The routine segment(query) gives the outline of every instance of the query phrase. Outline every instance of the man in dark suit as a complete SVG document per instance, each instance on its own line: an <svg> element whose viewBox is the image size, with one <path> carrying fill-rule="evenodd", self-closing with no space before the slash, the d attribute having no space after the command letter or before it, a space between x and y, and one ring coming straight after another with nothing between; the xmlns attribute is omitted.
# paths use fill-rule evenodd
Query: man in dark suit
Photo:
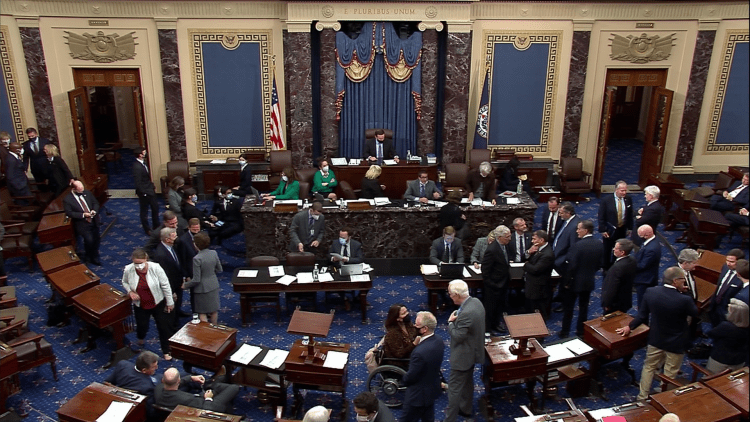
<svg viewBox="0 0 750 422"><path fill-rule="evenodd" d="M83 182L79 181L74 181L72 185L72 191L63 198L63 206L66 215L71 218L75 234L83 238L85 257L89 262L95 265L101 266L99 255L100 235L99 231L100 221L98 214L99 208L99 203L92 193L84 188Z"/></svg>
<svg viewBox="0 0 750 422"><path fill-rule="evenodd" d="M473 418L472 402L474 390L473 374L475 365L484 363L484 355L485 309L481 302L476 298L469 296L468 285L462 280L452 280L448 286L448 292L455 305L459 306L458 310L452 312L448 320L448 330L450 337L450 376L448 384L448 405L445 411L444 422L454 422L459 415L465 418ZM505 227L506 235L509 239L509 229Z"/></svg>
<svg viewBox="0 0 750 422"><path fill-rule="evenodd" d="M560 205L559 198L552 196L547 200L547 208L543 210L542 221L542 228L547 234L548 241L551 242L555 239L558 231L562 226L563 222L559 214L559 207Z"/></svg>
<svg viewBox="0 0 750 422"><path fill-rule="evenodd" d="M44 138L39 137L36 129L31 127L26 129L27 141L23 143L24 155L24 166L27 170L30 167L32 175L37 183L42 183L46 180L45 163L47 158L43 147L51 142Z"/></svg>
<svg viewBox="0 0 750 422"><path fill-rule="evenodd" d="M643 239L643 244L635 255L637 271L634 280L634 285L636 290L637 304L640 307L641 302L647 288L657 285L661 255L661 246L655 235L650 225L643 225L638 228L637 233L639 237Z"/></svg>
<svg viewBox="0 0 750 422"><path fill-rule="evenodd" d="M686 289L683 270L678 267L670 267L664 273L662 286L656 286L649 288L646 292L636 317L628 325L615 331L623 336L628 336L631 331L642 324L647 324L650 328L648 338L648 346L640 380L640 391L636 399L644 400L649 396L654 374L663 365L665 375L675 379L682 364L685 351L689 342L687 317L697 318L698 314L697 307L691 298L681 293Z"/></svg>
<svg viewBox="0 0 750 422"><path fill-rule="evenodd" d="M218 245L222 244L223 240L227 239L243 231L244 227L242 218L241 209L244 202L243 198L237 198L233 193L232 188L223 188L223 195L215 202L211 212L211 220L215 222L220 220L223 224L219 226L215 224L208 232L213 241L215 239Z"/></svg>
<svg viewBox="0 0 750 422"><path fill-rule="evenodd" d="M173 408L180 405L225 413L231 413L232 401L239 391L239 386L236 384L227 384L220 382L213 382L211 389L207 389L202 395L195 395L185 391L181 391L180 387L189 382L194 382L190 376L180 378L180 372L175 368L170 368L166 370L162 379L162 383L154 388L155 404L169 408Z"/></svg>
<svg viewBox="0 0 750 422"><path fill-rule="evenodd" d="M233 188L236 194L241 198L243 198L247 195L252 195L254 190L252 186L252 172L251 168L247 163L246 158L241 154L238 161L241 167L240 174L240 180L239 185Z"/></svg>
<svg viewBox="0 0 750 422"><path fill-rule="evenodd" d="M744 226L750 225L750 201L748 201L735 213L729 213L725 214L725 218L729 221L731 228L735 230L739 227Z"/></svg>
<svg viewBox="0 0 750 422"><path fill-rule="evenodd" d="M194 240L194 236L201 232L201 221L197 218L191 218L188 222L188 229L184 234L180 235L175 243L175 249L182 266L183 274L188 282L193 276L193 258L198 253L198 249L195 245ZM194 312L193 290L190 288L191 302L191 310Z"/></svg>
<svg viewBox="0 0 750 422"><path fill-rule="evenodd" d="M425 170L419 172L417 180L409 181L407 184L407 189L404 194L403 198L410 201L418 201L422 203L427 203L428 201L440 199L442 194L436 185L434 181L429 180L427 171Z"/></svg>
<svg viewBox="0 0 750 422"><path fill-rule="evenodd" d="M568 261L567 276L562 283L563 307L564 311L560 338L568 337L573 316L575 302L578 298L579 313L576 328L576 335L583 336L584 322L588 320L588 309L591 291L595 289L595 274L601 267L603 250L600 241L593 237L594 223L590 220L581 220L577 226L577 233L580 240L571 247L567 255Z"/></svg>
<svg viewBox="0 0 750 422"><path fill-rule="evenodd" d="M28 197L32 196L28 179L25 172L25 168L22 155L22 146L18 143L14 142L10 143L6 166L6 183L11 196L15 198L24 196ZM17 205L27 205L28 201L24 199L19 200L14 199Z"/></svg>
<svg viewBox="0 0 750 422"><path fill-rule="evenodd" d="M724 212L729 211L733 211L738 207L748 203L750 196L750 189L748 186L750 183L750 176L746 172L743 176L741 181L736 182L728 189L720 194L712 195L710 199L710 209Z"/></svg>
<svg viewBox="0 0 750 422"><path fill-rule="evenodd" d="M654 233L656 233L658 225L661 221L665 210L659 201L660 190L657 186L651 185L644 188L644 194L647 204L638 210L638 215L635 216L633 230L631 235L631 239L637 246L641 246L643 244L643 240L638 233L638 228L644 225L649 225Z"/></svg>
<svg viewBox="0 0 750 422"><path fill-rule="evenodd" d="M627 194L627 182L620 180L615 185L615 191L613 195L606 195L601 201L598 212L598 230L602 235L602 241L604 249L603 256L603 267L605 272L611 267L614 257L612 251L617 239L627 238L628 230L633 226L633 214L632 199Z"/></svg>
<svg viewBox="0 0 750 422"><path fill-rule="evenodd" d="M547 232L538 229L531 238L532 245L529 250L529 257L524 266L524 289L526 300L526 312L531 313L538 310L546 321L549 317L548 310L552 287L551 282L551 274L554 267L554 253L551 246L548 242Z"/></svg>
<svg viewBox="0 0 750 422"><path fill-rule="evenodd" d="M745 257L744 251L736 248L731 250L727 253L725 264L722 268L718 280L716 290L709 300L709 317L711 322L714 327L726 319L727 307L730 299L736 295L743 288L743 283L737 276L737 270L736 268L737 262Z"/></svg>
<svg viewBox="0 0 750 422"><path fill-rule="evenodd" d="M531 246L531 234L527 230L527 225L525 219L518 217L513 222L513 231L511 240L507 246L507 250L510 260L517 263L525 262L527 259L527 251Z"/></svg>
<svg viewBox="0 0 750 422"><path fill-rule="evenodd" d="M601 304L605 315L616 311L627 312L632 306L632 292L633 282L637 270L635 258L631 255L634 245L632 241L628 239L623 238L617 240L613 250L613 254L615 261L607 272L602 285L602 293Z"/></svg>
<svg viewBox="0 0 750 422"><path fill-rule="evenodd" d="M749 290L750 276L750 264L746 259L741 259L737 261L736 268L736 277L739 278L742 283L742 286L739 291L735 294L733 298L741 301L750 306L750 294Z"/></svg>
<svg viewBox="0 0 750 422"><path fill-rule="evenodd" d="M417 314L414 325L419 336L415 340L416 347L411 352L408 371L401 380L406 387L402 416L402 421L417 422L415 421L434 422L434 404L442 393L441 382L441 369L444 353L443 339L434 332L437 325L436 317L430 312L422 311Z"/></svg>
<svg viewBox="0 0 750 422"><path fill-rule="evenodd" d="M559 209L559 214L562 222L558 229L556 237L551 241L553 250L555 254L555 269L564 281L566 276L567 266L567 254L571 246L579 240L576 232L578 223L580 219L576 214L575 208L571 202L565 202ZM558 293L553 297L552 302L562 302L561 288L558 288ZM560 312L564 309L559 305L552 309L556 312Z"/></svg>
<svg viewBox="0 0 750 422"><path fill-rule="evenodd" d="M496 241L488 246L482 261L483 295L483 302L486 313L485 323L487 330L502 332L507 330L501 322L502 313L506 309L507 291L510 280L510 256L507 250L507 245L511 239L510 229L502 224L495 229Z"/></svg>
<svg viewBox="0 0 750 422"><path fill-rule="evenodd" d="M339 232L339 237L336 241L332 242L330 249L329 249L331 265L340 269L342 265L353 264L358 264L363 262L363 254L361 242L351 238L352 230L346 227L342 227ZM339 293L344 300L344 304L347 311L351 309L351 301L344 291ZM350 291L353 300L356 296L356 291Z"/></svg>
<svg viewBox="0 0 750 422"><path fill-rule="evenodd" d="M290 251L304 252L317 252L323 238L325 230L325 217L322 212L323 208L321 203L316 201L306 210L299 211L293 218L289 231L291 238L289 248Z"/></svg>
<svg viewBox="0 0 750 422"><path fill-rule="evenodd" d="M396 421L389 407L383 402L379 400L375 394L368 391L363 391L356 396L353 400L354 409L357 420L366 420L369 422L396 422Z"/></svg>
<svg viewBox="0 0 750 422"><path fill-rule="evenodd" d="M179 221L177 216L172 210L166 210L162 215L162 224L160 225L150 232L149 238L143 248L149 256L153 255L154 251L161 241L161 230L164 228L172 228L176 229L178 237L184 234L184 230L179 228L178 225Z"/></svg>
<svg viewBox="0 0 750 422"><path fill-rule="evenodd" d="M133 168L133 174L135 185L135 191L139 201L139 214L141 223L144 230L147 235L151 234L152 229L157 227L158 217L158 203L154 185L152 181L150 169L146 160L147 153L146 149L142 147L138 147L134 151L136 158ZM148 222L148 211L150 207L152 218L152 226Z"/></svg>
<svg viewBox="0 0 750 422"><path fill-rule="evenodd" d="M183 298L183 294L182 285L185 280L185 273L177 252L175 245L178 236L175 228L166 227L160 230L160 236L161 242L156 246L152 255L150 256L154 262L159 263L166 275L174 296L174 304L177 317L187 317L192 315L183 311L181 307ZM178 320L174 317L174 323L175 331L177 330Z"/></svg>
<svg viewBox="0 0 750 422"><path fill-rule="evenodd" d="M131 390L148 397L149 401L153 403L154 388L160 382L155 375L158 368L159 357L155 353L148 351L143 351L138 355L134 365L131 361L123 360L119 361L112 372L103 380L119 387Z"/></svg>
<svg viewBox="0 0 750 422"><path fill-rule="evenodd" d="M367 139L365 143L364 155L368 161L374 162L383 160L384 159L393 159L398 162L399 158L395 151L392 139L385 139L385 132L381 129L375 130L375 139Z"/></svg>
<svg viewBox="0 0 750 422"><path fill-rule="evenodd" d="M443 262L450 263L464 263L464 254L461 239L455 237L455 229L451 226L446 226L443 230L443 236L433 240L430 250L430 264L438 265Z"/></svg>

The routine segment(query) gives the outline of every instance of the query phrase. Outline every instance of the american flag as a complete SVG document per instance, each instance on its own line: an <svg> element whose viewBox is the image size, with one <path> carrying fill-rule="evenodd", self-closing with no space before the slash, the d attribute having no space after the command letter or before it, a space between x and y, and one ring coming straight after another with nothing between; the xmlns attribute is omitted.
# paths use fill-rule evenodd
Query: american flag
<svg viewBox="0 0 750 422"><path fill-rule="evenodd" d="M282 150L285 146L280 114L279 100L276 86L275 73L274 75L273 82L272 99L271 122L269 125L271 142L274 150Z"/></svg>

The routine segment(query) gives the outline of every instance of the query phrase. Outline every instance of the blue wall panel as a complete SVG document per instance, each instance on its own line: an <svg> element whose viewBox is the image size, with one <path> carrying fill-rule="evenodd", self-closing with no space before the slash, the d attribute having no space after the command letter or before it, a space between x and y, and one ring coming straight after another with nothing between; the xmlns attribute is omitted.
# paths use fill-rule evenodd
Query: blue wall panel
<svg viewBox="0 0 750 422"><path fill-rule="evenodd" d="M0 130L8 132L11 136L11 141L16 142L16 135L14 132L14 125L9 103L8 94L6 87L5 75L4 74L0 88Z"/></svg>
<svg viewBox="0 0 750 422"><path fill-rule="evenodd" d="M511 43L495 43L492 68L491 103L490 105L488 145L540 145L549 52L549 45L545 43L534 43L527 50L519 51Z"/></svg>
<svg viewBox="0 0 750 422"><path fill-rule="evenodd" d="M726 89L716 141L717 145L747 144L750 137L750 124L748 112L748 104L750 104L750 60L749 49L750 43L736 43Z"/></svg>
<svg viewBox="0 0 750 422"><path fill-rule="evenodd" d="M214 148L221 147L264 146L263 101L262 93L260 43L242 42L235 50L227 50L219 43L203 43L202 46L209 145Z"/></svg>

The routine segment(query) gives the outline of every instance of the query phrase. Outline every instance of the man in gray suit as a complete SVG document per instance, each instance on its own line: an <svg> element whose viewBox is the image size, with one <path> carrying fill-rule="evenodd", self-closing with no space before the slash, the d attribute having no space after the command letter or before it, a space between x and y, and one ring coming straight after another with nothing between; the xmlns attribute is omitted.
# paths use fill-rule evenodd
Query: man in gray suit
<svg viewBox="0 0 750 422"><path fill-rule="evenodd" d="M448 405L445 411L445 422L454 422L459 415L468 419L473 418L473 410L472 401L474 389L473 377L474 365L483 363L484 353L485 310L480 300L469 295L467 284L462 280L454 280L449 283L448 290L449 295L453 301L459 308L450 315L448 322L448 331L450 335L450 363L451 369L448 387Z"/></svg>
<svg viewBox="0 0 750 422"><path fill-rule="evenodd" d="M289 251L310 252L316 252L322 241L325 229L325 217L322 213L322 203L318 202L314 202L309 209L301 211L294 216L291 224L290 231L291 241L289 247Z"/></svg>
<svg viewBox="0 0 750 422"><path fill-rule="evenodd" d="M418 201L422 203L426 203L430 200L440 199L442 197L442 193L438 189L434 181L428 180L428 172L424 170L418 174L418 178L419 179L407 182L407 189L403 196L405 200L414 201Z"/></svg>

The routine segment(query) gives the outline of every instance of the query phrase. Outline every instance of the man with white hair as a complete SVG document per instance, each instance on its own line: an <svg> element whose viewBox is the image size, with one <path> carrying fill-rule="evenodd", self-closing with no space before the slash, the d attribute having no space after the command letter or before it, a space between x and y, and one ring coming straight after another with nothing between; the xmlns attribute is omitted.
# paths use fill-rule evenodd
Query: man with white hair
<svg viewBox="0 0 750 422"><path fill-rule="evenodd" d="M307 411L302 421L303 422L328 422L329 420L331 411L323 406L319 405L314 407Z"/></svg>
<svg viewBox="0 0 750 422"><path fill-rule="evenodd" d="M469 296L468 285L462 280L458 279L450 282L448 286L448 293L453 302L460 307L451 314L448 320L448 331L450 335L450 376L448 386L448 405L446 409L444 422L454 422L459 415L468 419L473 418L473 409L472 402L474 389L473 376L475 364L480 364L484 362L484 352L485 310L481 302L476 298ZM510 235L509 229L507 233L508 239Z"/></svg>
<svg viewBox="0 0 750 422"><path fill-rule="evenodd" d="M495 206L496 200L495 175L491 164L485 161L481 163L478 169L472 171L468 174L465 187L469 194L469 202L476 198L480 198L484 201L491 202Z"/></svg>
<svg viewBox="0 0 750 422"><path fill-rule="evenodd" d="M637 296L637 306L640 306L643 297L647 288L657 285L659 274L659 265L661 257L661 246L659 242L655 237L653 229L648 225L644 225L639 227L637 232L639 237L643 239L644 241L642 246L635 255L637 270L633 283L635 287Z"/></svg>
<svg viewBox="0 0 750 422"><path fill-rule="evenodd" d="M661 221L664 213L664 207L659 203L660 190L657 186L649 185L644 190L644 194L647 204L638 210L638 214L635 219L632 235L632 239L636 245L640 246L643 242L641 238L637 233L638 228L644 225L648 225L652 227L654 234L657 230L658 225Z"/></svg>
<svg viewBox="0 0 750 422"><path fill-rule="evenodd" d="M486 313L485 324L488 330L500 332L505 330L501 321L502 312L506 310L507 292L510 281L510 266L511 256L506 247L510 242L512 236L509 228L501 224L494 231L496 235L496 241L489 245L486 250L482 262L483 294L483 302Z"/></svg>
<svg viewBox="0 0 750 422"><path fill-rule="evenodd" d="M76 180L72 184L72 189L70 193L63 198L63 205L66 216L71 218L76 236L81 236L83 240L85 255L85 259L92 264L101 266L99 255L100 235L99 230L100 220L98 214L99 208L99 204L97 200L91 192L85 189L81 181Z"/></svg>
<svg viewBox="0 0 750 422"><path fill-rule="evenodd" d="M231 413L232 401L239 391L239 386L236 384L227 384L219 382L215 382L201 395L194 395L185 391L179 390L180 385L185 383L192 382L191 376L181 377L179 371L175 368L170 368L165 371L162 379L162 383L155 388L154 395L156 404L164 407L173 408L178 405L182 405L207 410L211 410L226 413Z"/></svg>
<svg viewBox="0 0 750 422"><path fill-rule="evenodd" d="M437 325L436 317L430 312L423 311L417 314L414 325L417 330L418 336L414 341L415 347L411 353L408 372L403 377L403 384L407 387L404 402L402 422L415 422L420 420L424 422L434 422L434 405L438 398L442 394L440 370L444 354L444 346L442 338L434 332Z"/></svg>

